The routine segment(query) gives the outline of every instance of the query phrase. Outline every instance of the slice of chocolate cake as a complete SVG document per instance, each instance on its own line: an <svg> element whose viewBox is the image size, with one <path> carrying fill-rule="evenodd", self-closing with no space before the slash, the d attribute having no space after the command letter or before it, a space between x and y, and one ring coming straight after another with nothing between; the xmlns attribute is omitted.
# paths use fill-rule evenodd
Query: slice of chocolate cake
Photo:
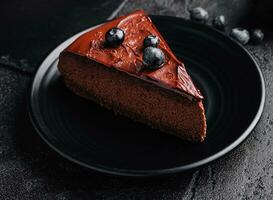
<svg viewBox="0 0 273 200"><path fill-rule="evenodd" d="M203 98L199 90L195 87L182 62L177 59L169 47L148 16L142 11L137 11L133 13L104 24L83 34L60 54L58 67L67 87L78 95L92 100L112 110L116 113L126 116L134 120L144 123L168 133L173 134L183 139L191 141L203 141L206 135L206 123L204 109L202 102Z"/></svg>

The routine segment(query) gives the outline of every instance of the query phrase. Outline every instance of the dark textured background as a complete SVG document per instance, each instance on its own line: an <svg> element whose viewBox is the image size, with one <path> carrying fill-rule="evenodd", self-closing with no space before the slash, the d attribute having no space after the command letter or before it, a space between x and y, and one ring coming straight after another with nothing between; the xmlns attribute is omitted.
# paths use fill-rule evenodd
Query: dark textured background
<svg viewBox="0 0 273 200"><path fill-rule="evenodd" d="M125 1L109 0L101 1L83 0L77 1L67 0L52 1L46 0L37 1L31 0L11 0L7 2L1 2L0 11L0 45L0 199L141 199L273 199L273 101L273 34L267 31L266 40L258 46L247 46L248 50L252 53L260 65L264 75L266 84L266 99L265 110L259 123L249 138L237 149L227 156L206 167L186 175L178 175L158 179L131 179L107 176L87 171L65 160L52 151L41 140L32 128L27 116L26 101L31 81L35 70L46 55L58 44L76 32L100 22L109 17L113 13L124 14L143 7L149 14L169 15L186 18L190 15L187 10L198 5L208 9L211 16L224 13L229 21L229 28L240 25L249 27L264 26L268 15L260 11L263 6L255 4L259 2L265 2L269 0L256 1L252 0L158 0L151 1L143 0ZM267 23L266 28L271 27ZM122 6L118 7L123 2Z"/></svg>

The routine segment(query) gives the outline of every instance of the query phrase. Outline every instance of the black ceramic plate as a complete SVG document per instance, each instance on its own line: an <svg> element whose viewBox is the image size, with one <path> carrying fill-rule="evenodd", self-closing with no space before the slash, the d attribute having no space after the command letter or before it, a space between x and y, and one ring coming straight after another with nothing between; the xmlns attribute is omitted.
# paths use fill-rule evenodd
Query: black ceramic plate
<svg viewBox="0 0 273 200"><path fill-rule="evenodd" d="M262 113L265 97L264 81L260 69L249 53L241 46L221 33L207 26L177 18L161 16L153 16L152 19L177 56L185 62L188 71L205 98L204 102L206 111L208 129L206 141L202 144L185 142L173 136L152 129L123 117L117 117L111 112L90 101L84 99L75 95L66 89L60 77L57 67L59 53L73 41L79 34L69 39L56 48L44 61L38 70L32 85L29 108L31 118L36 129L45 142L64 157L83 166L102 172L113 174L129 176L148 176L174 173L196 168L208 163L228 153L242 142L250 133L257 123Z"/></svg>

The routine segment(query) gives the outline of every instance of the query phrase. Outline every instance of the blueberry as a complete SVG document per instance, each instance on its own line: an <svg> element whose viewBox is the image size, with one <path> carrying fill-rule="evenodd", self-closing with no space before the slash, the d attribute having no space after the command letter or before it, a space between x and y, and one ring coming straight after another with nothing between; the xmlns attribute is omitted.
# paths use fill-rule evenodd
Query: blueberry
<svg viewBox="0 0 273 200"><path fill-rule="evenodd" d="M153 47L157 47L159 44L159 39L158 37L153 35L150 35L148 36L144 39L143 44L144 48L151 46Z"/></svg>
<svg viewBox="0 0 273 200"><path fill-rule="evenodd" d="M119 28L112 28L108 30L105 35L106 44L111 47L117 47L122 44L125 38L125 34L123 30Z"/></svg>
<svg viewBox="0 0 273 200"><path fill-rule="evenodd" d="M257 44L261 43L264 38L264 34L261 29L255 29L251 31L251 42L255 44Z"/></svg>
<svg viewBox="0 0 273 200"><path fill-rule="evenodd" d="M213 21L212 24L216 29L224 31L225 29L226 23L225 16L223 15L218 15L220 16L216 16Z"/></svg>
<svg viewBox="0 0 273 200"><path fill-rule="evenodd" d="M165 61L165 57L163 51L161 49L154 47L148 47L144 49L143 56L143 61L145 68L149 70L153 70L158 69L162 67Z"/></svg>
<svg viewBox="0 0 273 200"><path fill-rule="evenodd" d="M197 8L193 8L190 12L190 16L191 20L196 21L201 23L205 23L203 24L207 23L209 17L208 12L204 9L200 7L195 7Z"/></svg>
<svg viewBox="0 0 273 200"><path fill-rule="evenodd" d="M249 42L250 38L249 32L245 29L241 28L236 28L232 29L232 30L230 34L230 36L242 44L245 45Z"/></svg>

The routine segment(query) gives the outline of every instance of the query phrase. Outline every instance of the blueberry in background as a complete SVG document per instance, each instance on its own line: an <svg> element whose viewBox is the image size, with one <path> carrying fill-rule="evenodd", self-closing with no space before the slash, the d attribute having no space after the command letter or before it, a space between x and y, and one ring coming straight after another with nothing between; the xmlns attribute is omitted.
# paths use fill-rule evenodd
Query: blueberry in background
<svg viewBox="0 0 273 200"><path fill-rule="evenodd" d="M159 39L158 37L153 35L148 35L150 36L147 36L144 40L143 44L144 48L151 46L153 47L157 47L159 44Z"/></svg>
<svg viewBox="0 0 273 200"><path fill-rule="evenodd" d="M245 45L249 42L250 38L250 34L249 33L246 29L240 28L233 28L231 31L230 36L242 44Z"/></svg>
<svg viewBox="0 0 273 200"><path fill-rule="evenodd" d="M117 47L122 44L125 38L125 34L123 30L119 28L112 28L108 30L105 35L105 38L107 46L112 47Z"/></svg>
<svg viewBox="0 0 273 200"><path fill-rule="evenodd" d="M264 34L262 30L260 29L255 29L251 31L251 42L254 44L258 44L262 42L264 38Z"/></svg>
<svg viewBox="0 0 273 200"><path fill-rule="evenodd" d="M197 8L192 8L194 9L190 10L190 18L191 20L199 22L204 24L207 23L209 17L208 12L204 9L200 7L195 7Z"/></svg>
<svg viewBox="0 0 273 200"><path fill-rule="evenodd" d="M226 26L226 20L224 15L218 15L220 16L216 16L213 20L212 23L213 27L214 27L219 30L224 31Z"/></svg>
<svg viewBox="0 0 273 200"><path fill-rule="evenodd" d="M143 62L145 69L151 70L155 70L161 68L165 62L165 57L163 51L161 49L154 47L148 47L144 49L143 56Z"/></svg>

